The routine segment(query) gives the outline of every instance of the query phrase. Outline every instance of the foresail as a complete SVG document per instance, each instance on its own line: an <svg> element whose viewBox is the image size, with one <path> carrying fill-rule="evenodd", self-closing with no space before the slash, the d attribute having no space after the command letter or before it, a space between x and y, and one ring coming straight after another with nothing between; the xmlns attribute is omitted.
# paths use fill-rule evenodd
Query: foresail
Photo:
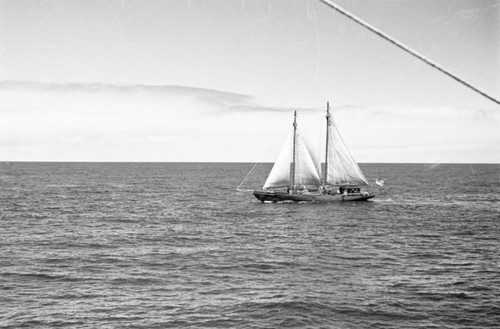
<svg viewBox="0 0 500 329"><path fill-rule="evenodd" d="M263 187L265 189L272 188L285 187L290 184L290 165L292 158L293 137L293 133L291 133L288 138L280 152L280 153L272 168L272 169Z"/></svg>
<svg viewBox="0 0 500 329"><path fill-rule="evenodd" d="M326 184L335 185L347 184L356 185L369 185L364 175L356 162L350 153L342 139L332 119L328 127L329 131L328 134L329 138L328 145L328 162L326 180Z"/></svg>
<svg viewBox="0 0 500 329"><path fill-rule="evenodd" d="M312 149L305 140L300 134L297 139L297 148L298 156L296 160L296 179L295 183L297 187L306 186L317 186L321 185L321 180L317 164L316 157Z"/></svg>
<svg viewBox="0 0 500 329"><path fill-rule="evenodd" d="M316 161L314 159L314 155L307 143L301 135L297 134L296 144L295 175L295 186L298 187L314 185L317 186L321 184L321 180ZM264 185L264 189L284 187L291 186L290 177L291 173L290 169L293 162L293 133L288 138L277 159Z"/></svg>

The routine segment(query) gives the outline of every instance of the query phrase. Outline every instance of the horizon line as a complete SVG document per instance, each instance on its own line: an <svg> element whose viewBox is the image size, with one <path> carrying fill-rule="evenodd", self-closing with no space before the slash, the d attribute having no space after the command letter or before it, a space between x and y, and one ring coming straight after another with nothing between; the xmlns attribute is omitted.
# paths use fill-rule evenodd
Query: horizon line
<svg viewBox="0 0 500 329"><path fill-rule="evenodd" d="M41 160L16 160L12 161L4 160L0 160L0 164L21 163L66 163L71 164L71 163L116 164L149 164L147 163L156 164L229 164L272 164L275 162L262 162L240 161L86 161L77 161L53 160L49 161ZM500 162L358 162L358 164L425 164L430 165L457 164L475 164L500 165Z"/></svg>

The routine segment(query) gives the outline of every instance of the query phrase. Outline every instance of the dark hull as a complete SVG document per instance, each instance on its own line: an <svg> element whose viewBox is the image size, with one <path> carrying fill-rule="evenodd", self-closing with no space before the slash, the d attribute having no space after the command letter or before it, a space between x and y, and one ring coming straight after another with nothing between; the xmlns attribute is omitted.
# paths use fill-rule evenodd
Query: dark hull
<svg viewBox="0 0 500 329"><path fill-rule="evenodd" d="M371 193L358 193L343 195L338 194L332 195L325 195L318 193L291 194L280 192L254 191L253 193L255 197L259 200L263 202L314 202L323 203L332 202L355 201L365 201L371 198L375 197L375 195Z"/></svg>

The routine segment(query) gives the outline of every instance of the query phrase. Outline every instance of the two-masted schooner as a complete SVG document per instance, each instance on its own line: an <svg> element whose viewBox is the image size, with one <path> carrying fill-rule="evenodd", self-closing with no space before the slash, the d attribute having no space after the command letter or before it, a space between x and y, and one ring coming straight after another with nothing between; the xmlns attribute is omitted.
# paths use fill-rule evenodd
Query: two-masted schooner
<svg viewBox="0 0 500 329"><path fill-rule="evenodd" d="M362 172L345 145L330 113L329 103L327 103L325 163L321 164L318 158L303 138L297 126L297 111L294 112L293 133L283 147L264 185L262 190L253 191L254 196L261 201L278 202L286 201L299 202L303 201L308 202L362 201L367 200L374 197L369 184Z"/></svg>

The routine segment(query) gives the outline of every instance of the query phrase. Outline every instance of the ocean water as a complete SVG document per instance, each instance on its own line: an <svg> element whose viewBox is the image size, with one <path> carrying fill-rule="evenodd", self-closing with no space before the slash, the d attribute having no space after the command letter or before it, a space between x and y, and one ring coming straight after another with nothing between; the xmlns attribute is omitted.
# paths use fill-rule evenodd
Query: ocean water
<svg viewBox="0 0 500 329"><path fill-rule="evenodd" d="M9 163L0 163L0 328L492 328L499 328L500 318L500 165L468 164L361 164L369 180L382 179L387 183L382 188L376 187L377 197L369 202L320 204L262 204L249 193L235 192L236 188L251 168L252 164L180 163ZM261 165L250 183L263 182L271 165Z"/></svg>

